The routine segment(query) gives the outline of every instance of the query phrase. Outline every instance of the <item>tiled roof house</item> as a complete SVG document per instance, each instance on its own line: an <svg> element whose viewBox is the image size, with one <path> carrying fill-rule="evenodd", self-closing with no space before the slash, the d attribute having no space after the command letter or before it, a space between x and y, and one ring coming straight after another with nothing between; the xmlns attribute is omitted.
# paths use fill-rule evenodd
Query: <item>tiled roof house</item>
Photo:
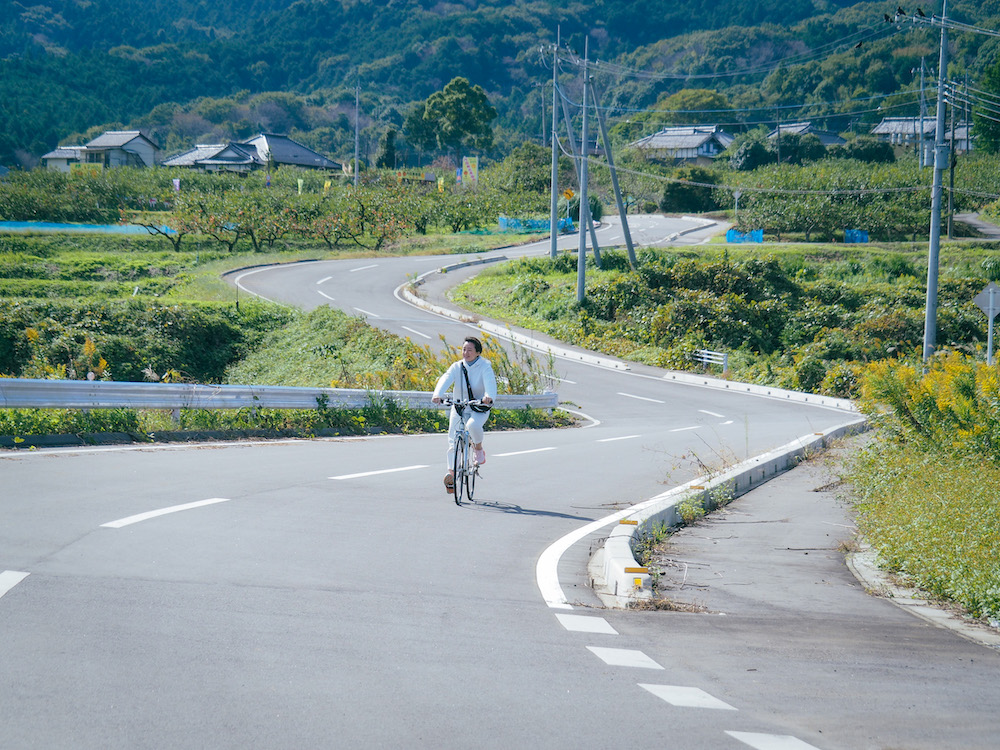
<svg viewBox="0 0 1000 750"><path fill-rule="evenodd" d="M643 151L652 159L710 162L726 149L735 138L717 125L702 125L700 126L683 126L666 128L632 143L631 147Z"/></svg>
<svg viewBox="0 0 1000 750"><path fill-rule="evenodd" d="M272 163L279 166L284 165L289 165L307 168L341 171L342 165L294 141L286 136L267 133L262 133L238 145L250 146L256 149L258 158L265 164Z"/></svg>

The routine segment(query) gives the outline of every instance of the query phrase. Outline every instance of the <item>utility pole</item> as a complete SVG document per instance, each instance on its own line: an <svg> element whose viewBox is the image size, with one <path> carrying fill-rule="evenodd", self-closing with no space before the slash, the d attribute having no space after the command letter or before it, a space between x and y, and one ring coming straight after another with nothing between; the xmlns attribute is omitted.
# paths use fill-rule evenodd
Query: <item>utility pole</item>
<svg viewBox="0 0 1000 750"><path fill-rule="evenodd" d="M583 68L583 92L582 103L583 109L580 164L579 168L580 182L580 195L579 218L580 222L578 256L577 283L577 303L583 305L585 297L586 234L583 227L590 226L588 187L588 171L587 148L588 135L587 124L587 89L589 45L589 37L585 41L585 52Z"/></svg>
<svg viewBox="0 0 1000 750"><path fill-rule="evenodd" d="M356 82L356 95L355 118L355 140L354 163L354 175L353 184L356 189L359 184L359 102L360 82L359 77Z"/></svg>
<svg viewBox="0 0 1000 750"><path fill-rule="evenodd" d="M553 78L552 82L553 92L551 138L551 184L550 207L550 257L554 260L557 256L558 232L558 125L557 115L558 95L558 53L560 41L560 31L557 27L557 41L553 49Z"/></svg>
<svg viewBox="0 0 1000 750"><path fill-rule="evenodd" d="M946 106L944 88L948 62L947 9L947 0L942 0L942 19L940 56L939 61L935 145L935 155L932 188L932 199L928 259L928 269L925 314L925 325L922 358L925 364L934 353L936 343L936 328L938 285L938 272L940 248L942 175L947 157L947 149L944 143Z"/></svg>
<svg viewBox="0 0 1000 750"><path fill-rule="evenodd" d="M619 186L616 169L614 163L610 140L608 135L604 118L599 106L597 106L598 99L592 81L588 81L594 103L609 168L618 211L622 224L630 267L633 271L638 267L627 218L626 211Z"/></svg>
<svg viewBox="0 0 1000 750"><path fill-rule="evenodd" d="M951 134L949 145L949 183L948 206L947 235L949 240L953 239L953 229L954 207L953 202L955 170L957 157L955 143L956 133L955 113L956 109L953 95L950 110Z"/></svg>
<svg viewBox="0 0 1000 750"><path fill-rule="evenodd" d="M580 159L571 124L572 120L566 99L562 97L563 118L566 125L568 139L568 143L576 166L575 172L578 179L578 186L580 183ZM601 260L600 255L600 250L592 223L591 222L588 227L594 254L595 263L599 269Z"/></svg>
<svg viewBox="0 0 1000 750"><path fill-rule="evenodd" d="M921 61L920 76L920 119L919 150L918 163L920 170L926 165L926 161L924 127L924 122L926 113L925 88L925 58L922 57Z"/></svg>

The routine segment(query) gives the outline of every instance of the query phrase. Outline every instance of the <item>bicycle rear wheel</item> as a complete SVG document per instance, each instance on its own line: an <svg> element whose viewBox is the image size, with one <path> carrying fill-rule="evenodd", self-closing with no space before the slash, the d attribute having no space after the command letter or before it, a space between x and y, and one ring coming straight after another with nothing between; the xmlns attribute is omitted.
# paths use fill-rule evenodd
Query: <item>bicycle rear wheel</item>
<svg viewBox="0 0 1000 750"><path fill-rule="evenodd" d="M453 463L454 487L454 500L457 505L461 505L466 478L467 444L466 439L461 435L457 435L455 441Z"/></svg>

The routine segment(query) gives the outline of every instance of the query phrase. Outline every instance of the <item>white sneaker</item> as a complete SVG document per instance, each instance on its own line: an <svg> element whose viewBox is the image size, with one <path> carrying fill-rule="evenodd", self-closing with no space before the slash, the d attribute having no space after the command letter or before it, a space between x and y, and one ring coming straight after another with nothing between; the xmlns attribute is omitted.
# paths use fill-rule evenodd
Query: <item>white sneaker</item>
<svg viewBox="0 0 1000 750"><path fill-rule="evenodd" d="M486 455L484 449L475 449L475 460L477 464L482 465L486 464Z"/></svg>

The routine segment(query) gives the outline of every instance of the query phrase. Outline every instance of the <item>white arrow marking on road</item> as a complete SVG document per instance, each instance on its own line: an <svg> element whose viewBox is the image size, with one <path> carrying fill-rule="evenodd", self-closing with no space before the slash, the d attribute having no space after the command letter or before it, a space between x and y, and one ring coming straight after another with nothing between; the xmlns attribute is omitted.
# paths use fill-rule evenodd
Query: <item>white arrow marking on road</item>
<svg viewBox="0 0 1000 750"><path fill-rule="evenodd" d="M406 326L402 326L403 329L408 331L412 333L423 337L427 339L433 338L429 335Z"/></svg>
<svg viewBox="0 0 1000 750"><path fill-rule="evenodd" d="M720 414L710 411L702 409L699 410L699 412L715 417L719 418L723 418L725 416L721 414Z"/></svg>
<svg viewBox="0 0 1000 750"><path fill-rule="evenodd" d="M350 269L350 273L376 268L379 264L372 264L352 269Z"/></svg>
<svg viewBox="0 0 1000 750"><path fill-rule="evenodd" d="M329 477L332 480L341 480L357 478L405 471L428 468L428 465L413 465L411 466L365 472Z"/></svg>
<svg viewBox="0 0 1000 750"><path fill-rule="evenodd" d="M640 396L621 392L618 392L618 395L634 399L663 404L666 402L664 401Z"/></svg>
<svg viewBox="0 0 1000 750"><path fill-rule="evenodd" d="M10 571L0 572L0 598L7 593L30 574L26 572Z"/></svg>
<svg viewBox="0 0 1000 750"><path fill-rule="evenodd" d="M554 447L546 447L542 448L511 452L492 454L496 457L503 457L519 455L549 451L557 449Z"/></svg>
<svg viewBox="0 0 1000 750"><path fill-rule="evenodd" d="M354 306L353 310L354 309L369 317L376 318L382 317L376 314Z"/></svg>
<svg viewBox="0 0 1000 750"><path fill-rule="evenodd" d="M624 440L639 438L641 435L629 435L627 436L616 437L601 439L596 442L608 442Z"/></svg>
<svg viewBox="0 0 1000 750"><path fill-rule="evenodd" d="M604 618L584 615L558 614L557 612L556 617L563 626L569 631L618 635L618 633Z"/></svg>
<svg viewBox="0 0 1000 750"><path fill-rule="evenodd" d="M665 669L641 651L629 649L607 648L588 646L589 650L610 666L620 666L653 669Z"/></svg>
<svg viewBox="0 0 1000 750"><path fill-rule="evenodd" d="M758 750L819 750L815 746L811 745L792 736L726 731L726 734Z"/></svg>
<svg viewBox="0 0 1000 750"><path fill-rule="evenodd" d="M213 498L169 507L144 513L138 514L114 521L103 524L100 526L110 528L120 528L154 518L165 515L205 506L230 501L226 498Z"/></svg>
<svg viewBox="0 0 1000 750"><path fill-rule="evenodd" d="M724 710L737 710L736 708L712 696L699 688L690 687L644 684L639 683L639 686L674 706L717 709Z"/></svg>
<svg viewBox="0 0 1000 750"><path fill-rule="evenodd" d="M335 301L335 298L321 291L317 292L322 296L331 301Z"/></svg>

